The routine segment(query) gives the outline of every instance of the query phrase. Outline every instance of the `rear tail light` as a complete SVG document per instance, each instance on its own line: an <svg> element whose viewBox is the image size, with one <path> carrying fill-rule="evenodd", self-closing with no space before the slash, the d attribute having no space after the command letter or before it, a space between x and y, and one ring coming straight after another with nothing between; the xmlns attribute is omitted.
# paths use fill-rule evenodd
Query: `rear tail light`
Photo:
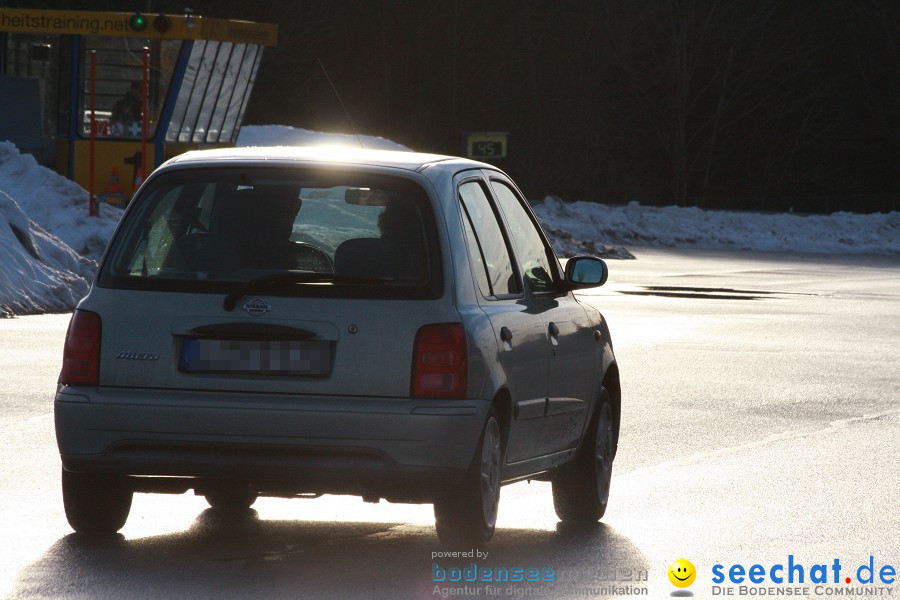
<svg viewBox="0 0 900 600"><path fill-rule="evenodd" d="M448 397L465 398L467 391L467 354L465 336L462 324L432 324L421 327L416 334L413 356L412 381L412 396L417 397Z"/></svg>
<svg viewBox="0 0 900 600"><path fill-rule="evenodd" d="M99 380L100 345L101 333L101 317L95 313L83 310L76 310L71 318L66 337L62 368L59 379L60 383L71 385L97 385Z"/></svg>

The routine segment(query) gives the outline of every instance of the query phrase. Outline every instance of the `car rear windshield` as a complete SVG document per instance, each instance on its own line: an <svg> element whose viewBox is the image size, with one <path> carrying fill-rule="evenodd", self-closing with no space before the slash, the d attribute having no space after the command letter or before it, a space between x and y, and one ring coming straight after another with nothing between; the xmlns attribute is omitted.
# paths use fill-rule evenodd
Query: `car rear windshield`
<svg viewBox="0 0 900 600"><path fill-rule="evenodd" d="M101 268L98 286L165 291L229 292L251 281L278 282L284 294L339 296L435 297L440 291L440 264L432 210L424 189L414 181L398 177L356 172L304 172L293 169L230 168L181 170L158 176L133 202Z"/></svg>

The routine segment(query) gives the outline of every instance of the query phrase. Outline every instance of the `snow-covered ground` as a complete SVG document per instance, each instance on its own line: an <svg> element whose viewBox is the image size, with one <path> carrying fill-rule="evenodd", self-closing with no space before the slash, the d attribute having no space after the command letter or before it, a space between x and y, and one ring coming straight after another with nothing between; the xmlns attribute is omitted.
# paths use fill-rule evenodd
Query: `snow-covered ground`
<svg viewBox="0 0 900 600"><path fill-rule="evenodd" d="M643 206L634 201L624 205L605 205L588 202L564 202L555 197L549 197L533 204L533 209L554 241L556 252L562 256L590 253L595 242L616 246L635 247L645 246L785 252L900 255L900 212L875 214L835 213L828 215L803 215L779 213L759 213L706 210L695 208Z"/></svg>
<svg viewBox="0 0 900 600"><path fill-rule="evenodd" d="M646 207L634 201L623 207L584 202L564 202L552 196L534 203L534 210L551 237L558 255L588 254L631 259L626 247L657 246L745 250L832 253L863 253L900 255L900 213L865 215L838 213L830 215L755 214L672 207ZM0 141L0 316L70 310L87 291L98 261L121 215L122 210L103 204L98 217L87 216L88 193L75 183L36 163L30 155L22 155L12 143ZM237 145L357 145L360 141L367 147L403 150L407 148L383 138L319 133L278 125L243 127Z"/></svg>

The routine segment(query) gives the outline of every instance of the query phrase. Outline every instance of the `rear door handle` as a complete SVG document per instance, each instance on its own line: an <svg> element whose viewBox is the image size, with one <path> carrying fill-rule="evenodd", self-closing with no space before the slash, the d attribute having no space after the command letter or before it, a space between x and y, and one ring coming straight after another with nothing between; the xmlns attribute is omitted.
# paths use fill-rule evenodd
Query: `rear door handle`
<svg viewBox="0 0 900 600"><path fill-rule="evenodd" d="M502 341L507 343L511 343L513 335L509 328L503 326L500 331L500 337Z"/></svg>
<svg viewBox="0 0 900 600"><path fill-rule="evenodd" d="M559 344L559 328L555 323L551 322L548 327L549 340L553 349L553 355L555 356L557 353L557 348Z"/></svg>

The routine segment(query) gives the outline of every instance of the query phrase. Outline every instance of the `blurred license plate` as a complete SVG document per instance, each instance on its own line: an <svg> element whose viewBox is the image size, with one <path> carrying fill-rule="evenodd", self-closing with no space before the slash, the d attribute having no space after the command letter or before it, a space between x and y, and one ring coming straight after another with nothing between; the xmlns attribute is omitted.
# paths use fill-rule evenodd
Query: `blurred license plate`
<svg viewBox="0 0 900 600"><path fill-rule="evenodd" d="M187 338L183 342L179 367L181 371L200 373L248 373L321 376L330 374L331 364L330 342L317 340L222 340Z"/></svg>

